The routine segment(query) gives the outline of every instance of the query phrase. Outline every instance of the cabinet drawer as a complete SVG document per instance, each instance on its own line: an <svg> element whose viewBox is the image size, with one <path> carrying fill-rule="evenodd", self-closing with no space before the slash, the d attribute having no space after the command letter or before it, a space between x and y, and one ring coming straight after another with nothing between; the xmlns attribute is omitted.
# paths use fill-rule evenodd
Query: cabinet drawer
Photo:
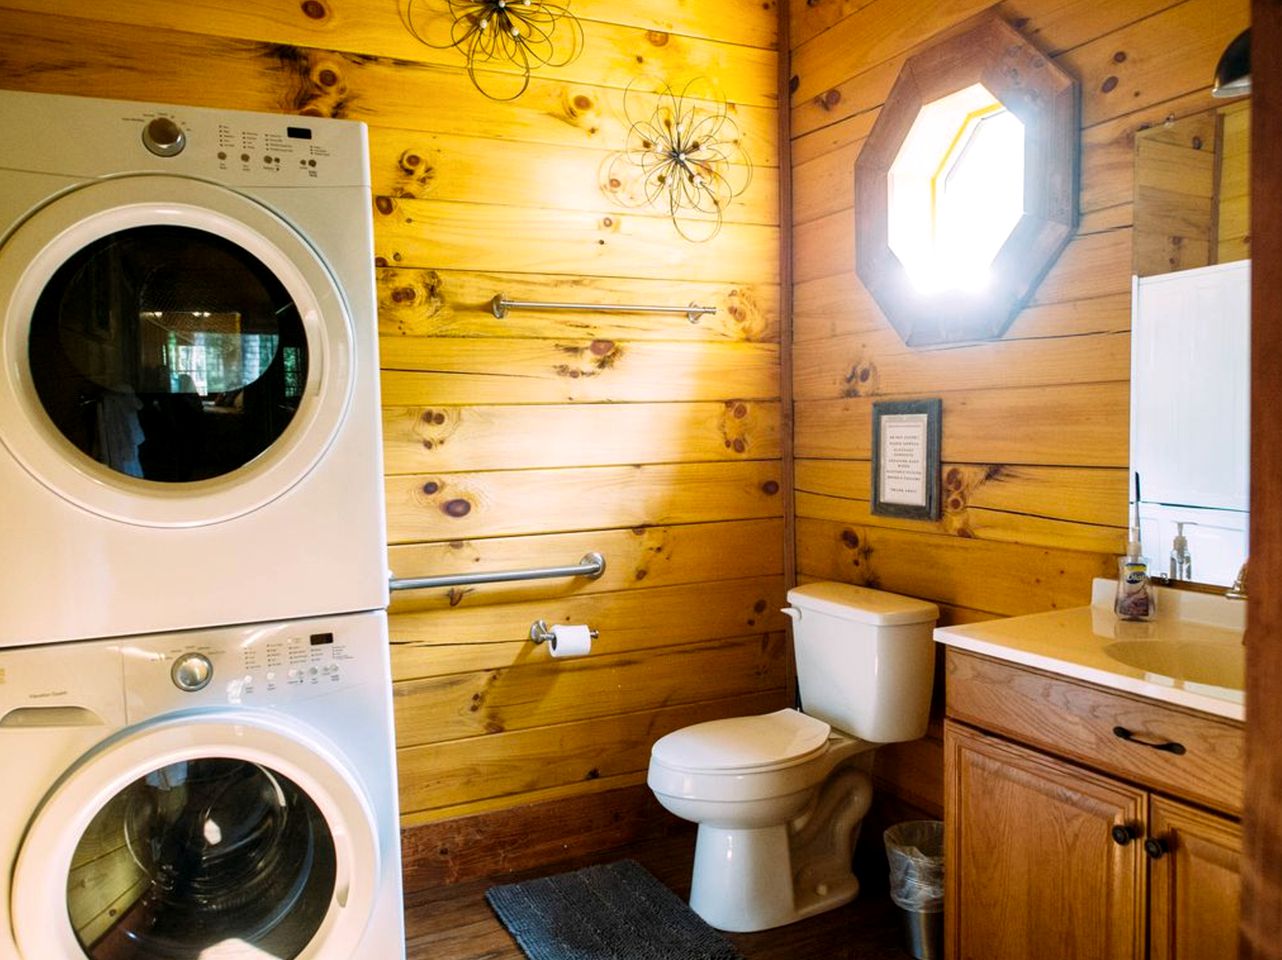
<svg viewBox="0 0 1282 960"><path fill-rule="evenodd" d="M1208 716L951 648L947 652L946 704L948 716L1066 757L1140 784L1240 816L1242 810L1245 745L1244 729L1240 723ZM1180 744L1182 753L1156 749L1118 735L1115 731L1119 726L1146 744Z"/></svg>

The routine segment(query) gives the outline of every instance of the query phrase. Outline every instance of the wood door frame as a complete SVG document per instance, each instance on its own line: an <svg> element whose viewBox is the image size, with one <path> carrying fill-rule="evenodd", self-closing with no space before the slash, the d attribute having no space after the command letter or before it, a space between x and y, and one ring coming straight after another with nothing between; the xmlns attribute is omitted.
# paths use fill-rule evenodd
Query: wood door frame
<svg viewBox="0 0 1282 960"><path fill-rule="evenodd" d="M1247 642L1247 764L1242 926L1239 956L1248 960L1282 960L1282 748L1282 577L1282 422L1277 418L1276 403L1282 392L1282 268L1282 152L1276 149L1282 138L1282 0L1252 0L1252 142L1258 146L1252 153L1251 193L1252 299L1252 387L1250 560Z"/></svg>

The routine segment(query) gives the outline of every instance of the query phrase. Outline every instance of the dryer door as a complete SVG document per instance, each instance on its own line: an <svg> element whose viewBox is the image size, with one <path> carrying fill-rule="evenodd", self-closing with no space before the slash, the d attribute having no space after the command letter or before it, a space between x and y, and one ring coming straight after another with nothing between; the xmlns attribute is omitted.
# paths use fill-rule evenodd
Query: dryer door
<svg viewBox="0 0 1282 960"><path fill-rule="evenodd" d="M346 303L329 271L303 237L269 210L240 194L206 182L162 176L134 176L99 182L61 196L27 219L0 245L0 363L0 439L29 472L56 494L100 516L147 526L190 526L214 523L250 512L286 492L309 472L330 444L347 410L353 379L351 321Z"/></svg>
<svg viewBox="0 0 1282 960"><path fill-rule="evenodd" d="M380 866L375 824L364 794L333 749L272 718L241 713L190 716L127 733L85 757L54 789L38 811L20 848L11 891L14 929L22 960L86 957L96 960L216 960L220 958L352 960L372 913Z"/></svg>

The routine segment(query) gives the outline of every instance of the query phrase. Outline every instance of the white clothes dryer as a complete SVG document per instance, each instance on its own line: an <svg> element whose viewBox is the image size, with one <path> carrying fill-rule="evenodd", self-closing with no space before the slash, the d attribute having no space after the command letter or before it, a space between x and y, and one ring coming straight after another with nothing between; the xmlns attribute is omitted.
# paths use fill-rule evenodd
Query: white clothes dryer
<svg viewBox="0 0 1282 960"><path fill-rule="evenodd" d="M385 615L381 611L312 620L0 650L0 767L4 772L5 801L0 807L0 960L218 960L341 960L405 957L390 677Z"/></svg>
<svg viewBox="0 0 1282 960"><path fill-rule="evenodd" d="M0 647L379 609L388 601L368 146L363 123L0 91L0 570Z"/></svg>

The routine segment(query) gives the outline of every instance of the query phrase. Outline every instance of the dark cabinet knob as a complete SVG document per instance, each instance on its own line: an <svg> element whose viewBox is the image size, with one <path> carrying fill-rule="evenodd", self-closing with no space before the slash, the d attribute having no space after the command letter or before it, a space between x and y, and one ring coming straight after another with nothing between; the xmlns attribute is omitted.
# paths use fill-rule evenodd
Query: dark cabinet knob
<svg viewBox="0 0 1282 960"><path fill-rule="evenodd" d="M1163 857L1169 850L1168 844L1163 839L1150 837L1145 840L1143 846L1146 853L1152 860L1157 860Z"/></svg>
<svg viewBox="0 0 1282 960"><path fill-rule="evenodd" d="M1139 832L1134 826L1127 824L1119 824L1113 826L1110 831L1111 837L1116 844L1124 847L1139 836Z"/></svg>

